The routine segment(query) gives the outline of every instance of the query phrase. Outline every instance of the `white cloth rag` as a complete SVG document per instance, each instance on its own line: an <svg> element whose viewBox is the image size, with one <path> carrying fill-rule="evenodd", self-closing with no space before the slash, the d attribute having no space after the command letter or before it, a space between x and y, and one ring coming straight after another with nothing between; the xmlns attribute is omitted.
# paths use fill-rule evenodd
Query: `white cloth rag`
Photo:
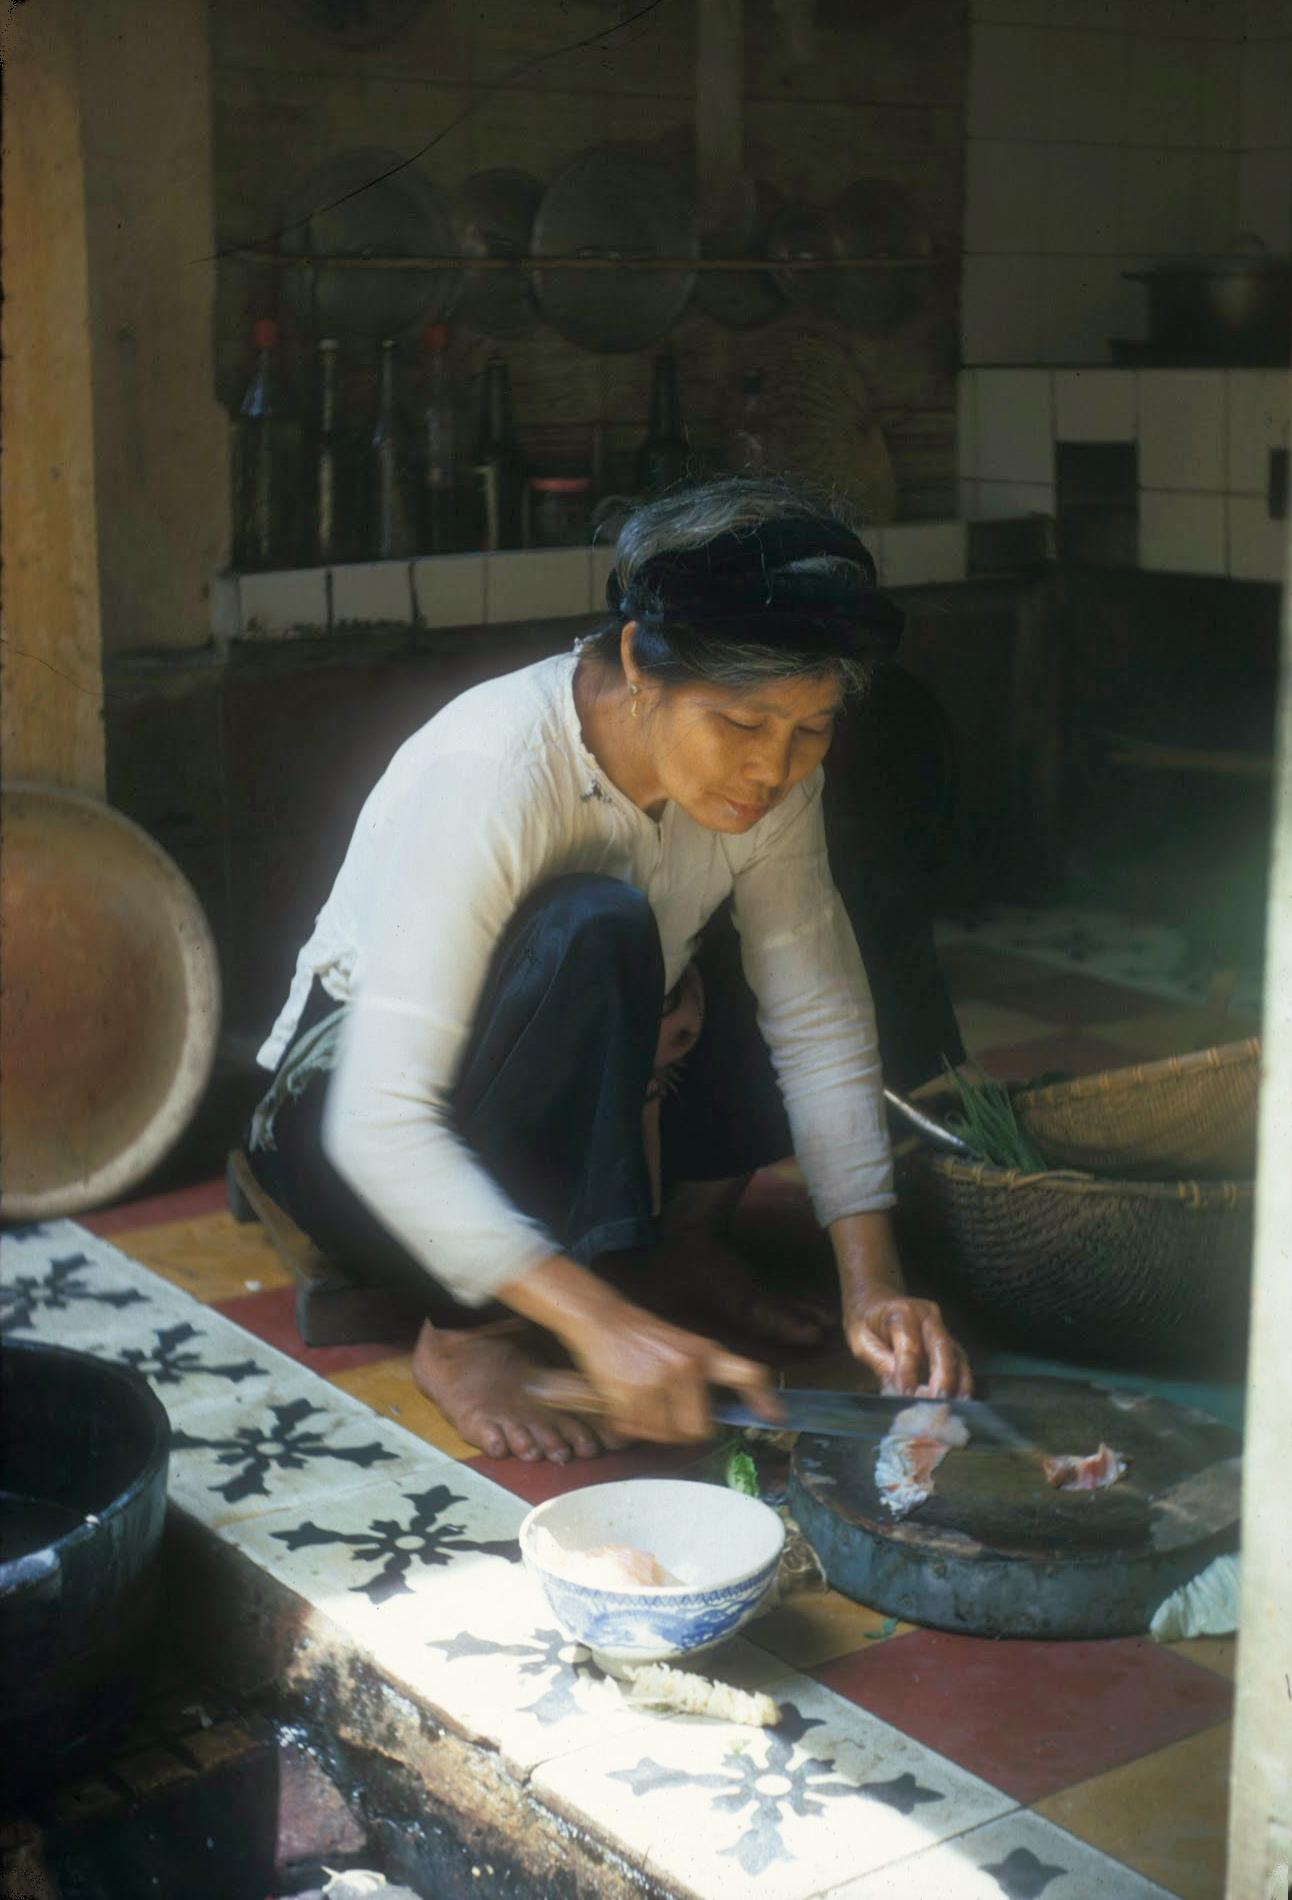
<svg viewBox="0 0 1292 1900"><path fill-rule="evenodd" d="M1238 1625L1240 1578L1240 1562L1238 1554L1226 1554L1217 1558L1201 1573L1169 1595L1159 1606L1150 1623L1150 1633L1158 1642L1167 1643L1194 1637L1227 1635L1236 1632Z"/></svg>

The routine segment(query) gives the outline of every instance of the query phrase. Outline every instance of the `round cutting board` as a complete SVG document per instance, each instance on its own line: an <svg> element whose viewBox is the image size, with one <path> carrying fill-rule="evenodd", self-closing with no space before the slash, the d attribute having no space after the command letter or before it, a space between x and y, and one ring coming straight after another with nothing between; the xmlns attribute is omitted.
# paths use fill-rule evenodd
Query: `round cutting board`
<svg viewBox="0 0 1292 1900"><path fill-rule="evenodd" d="M961 1633L998 1637L1101 1637L1143 1632L1161 1600L1238 1542L1241 1440L1211 1416L1158 1396L1077 1381L1001 1376L977 1394L1026 1422L1035 1450L978 1442L949 1452L935 1472L933 1496L896 1521L875 1491L874 1470L882 1431L869 1438L801 1436L793 1456L791 1512L823 1562L830 1583L845 1595L906 1621ZM1100 1492L1064 1492L1050 1487L1041 1469L1042 1454L1092 1454L1103 1441L1130 1461L1124 1478Z"/></svg>

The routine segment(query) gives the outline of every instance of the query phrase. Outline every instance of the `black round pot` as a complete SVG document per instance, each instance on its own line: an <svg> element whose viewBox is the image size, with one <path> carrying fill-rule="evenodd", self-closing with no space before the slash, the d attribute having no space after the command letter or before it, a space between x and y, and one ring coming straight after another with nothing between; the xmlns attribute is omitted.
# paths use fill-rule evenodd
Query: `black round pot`
<svg viewBox="0 0 1292 1900"><path fill-rule="evenodd" d="M0 1459L0 1769L6 1795L48 1779L107 1735L131 1708L157 1603L159 1549L165 1519L170 1426L163 1406L142 1376L129 1369L69 1350L25 1342L6 1342L0 1355L3 1431Z"/></svg>
<svg viewBox="0 0 1292 1900"><path fill-rule="evenodd" d="M1292 283L1287 260L1238 255L1228 258L1164 261L1141 272L1126 272L1127 277L1147 284L1149 302L1149 345L1158 360L1183 363L1286 367L1291 333Z"/></svg>

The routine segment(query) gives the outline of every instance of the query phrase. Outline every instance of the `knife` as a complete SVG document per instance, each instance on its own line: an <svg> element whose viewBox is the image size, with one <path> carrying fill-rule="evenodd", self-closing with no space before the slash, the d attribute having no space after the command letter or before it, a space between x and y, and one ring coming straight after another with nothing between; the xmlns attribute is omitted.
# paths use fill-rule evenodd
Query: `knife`
<svg viewBox="0 0 1292 1900"><path fill-rule="evenodd" d="M711 1415L715 1423L771 1431L793 1431L825 1436L872 1437L885 1435L900 1412L921 1401L907 1396L780 1388L774 1393L784 1412L783 1420L771 1424L740 1401L717 1394L711 1404ZM1022 1431L990 1401L980 1399L928 1400L963 1418L970 1431L970 1446L976 1443L1035 1449L1035 1438ZM600 1394L577 1374L547 1373L527 1383L525 1390L546 1405L587 1416L604 1416L609 1408Z"/></svg>

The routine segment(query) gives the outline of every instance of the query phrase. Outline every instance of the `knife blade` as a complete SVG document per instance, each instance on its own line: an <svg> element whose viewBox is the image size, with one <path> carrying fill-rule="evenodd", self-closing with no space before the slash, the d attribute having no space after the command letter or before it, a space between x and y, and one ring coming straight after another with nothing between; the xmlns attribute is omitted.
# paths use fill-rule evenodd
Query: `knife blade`
<svg viewBox="0 0 1292 1900"><path fill-rule="evenodd" d="M774 1431L795 1431L828 1436L875 1437L886 1434L901 1411L922 1401L905 1396L806 1389L778 1388L775 1394L786 1416L774 1425L737 1400L716 1393L711 1406L712 1419L720 1424ZM963 1418L971 1433L970 1446L992 1444L1034 1450L1036 1441L987 1399L928 1400ZM553 1372L540 1375L526 1384L526 1392L548 1405L585 1416L604 1416L608 1407L599 1393L577 1374Z"/></svg>

